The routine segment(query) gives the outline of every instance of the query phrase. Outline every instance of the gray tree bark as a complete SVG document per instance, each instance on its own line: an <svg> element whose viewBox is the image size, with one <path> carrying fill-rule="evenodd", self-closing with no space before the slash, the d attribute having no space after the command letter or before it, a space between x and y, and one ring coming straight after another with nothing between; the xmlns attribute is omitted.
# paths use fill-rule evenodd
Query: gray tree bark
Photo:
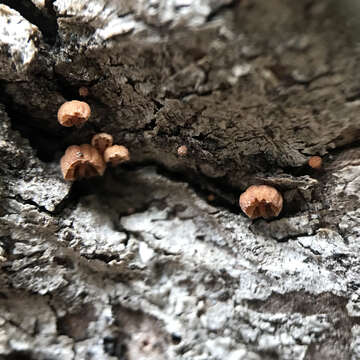
<svg viewBox="0 0 360 360"><path fill-rule="evenodd" d="M359 41L360 7L356 1L228 0L20 0L0 2L0 279L0 360L95 360L188 359L194 360L327 359L360 359L360 198L360 100ZM108 169L103 177L71 184L63 181L58 161L68 145L87 143L99 131L112 134L116 143L129 147L132 161L127 165ZM240 210L237 198L249 185L262 183L274 186L284 195L284 207L278 219L250 221ZM66 100L79 99L78 88L88 86L92 117L81 129L60 127L56 119L57 108ZM311 155L323 156L323 169L314 171L306 164ZM177 147L187 145L187 156L177 157Z"/></svg>

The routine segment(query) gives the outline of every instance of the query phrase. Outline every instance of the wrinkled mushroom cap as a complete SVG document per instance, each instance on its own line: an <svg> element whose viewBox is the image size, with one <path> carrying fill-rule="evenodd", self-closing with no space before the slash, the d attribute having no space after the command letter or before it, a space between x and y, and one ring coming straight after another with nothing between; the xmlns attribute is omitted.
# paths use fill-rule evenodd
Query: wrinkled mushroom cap
<svg viewBox="0 0 360 360"><path fill-rule="evenodd" d="M58 111L57 118L58 116L58 121L61 125L66 127L77 126L81 126L87 121L91 114L91 110L89 105L85 102L75 100L69 101L61 105Z"/></svg>
<svg viewBox="0 0 360 360"><path fill-rule="evenodd" d="M240 206L243 211L249 218L254 219L261 217L265 219L276 217L280 214L283 206L283 198L279 191L272 186L264 185L251 185L245 192L241 194L239 202Z"/></svg>
<svg viewBox="0 0 360 360"><path fill-rule="evenodd" d="M124 146L120 145L114 145L105 149L104 154L104 159L107 163L109 162L114 166L119 164L130 160L130 157L128 149Z"/></svg>
<svg viewBox="0 0 360 360"><path fill-rule="evenodd" d="M105 170L106 165L102 157L97 150L92 146L88 144L84 144L79 146L75 145L69 146L66 151L60 162L61 168L63 175L64 179L68 181L73 181L82 178L86 178L96 176L102 176Z"/></svg>
<svg viewBox="0 0 360 360"><path fill-rule="evenodd" d="M94 135L91 141L91 145L95 147L99 152L101 154L103 154L106 148L112 146L113 142L113 138L110 134L104 133L99 133L95 135Z"/></svg>

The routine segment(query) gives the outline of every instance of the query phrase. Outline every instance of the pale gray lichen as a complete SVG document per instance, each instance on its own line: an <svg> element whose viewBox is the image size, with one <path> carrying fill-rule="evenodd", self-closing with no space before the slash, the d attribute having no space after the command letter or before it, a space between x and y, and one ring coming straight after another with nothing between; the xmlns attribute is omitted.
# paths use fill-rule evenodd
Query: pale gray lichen
<svg viewBox="0 0 360 360"><path fill-rule="evenodd" d="M1 49L0 58L0 77L9 81L17 81L27 79L27 71L32 62L34 62L38 52L38 43L41 37L41 34L36 26L26 20L16 11L5 5L0 5L0 45Z"/></svg>

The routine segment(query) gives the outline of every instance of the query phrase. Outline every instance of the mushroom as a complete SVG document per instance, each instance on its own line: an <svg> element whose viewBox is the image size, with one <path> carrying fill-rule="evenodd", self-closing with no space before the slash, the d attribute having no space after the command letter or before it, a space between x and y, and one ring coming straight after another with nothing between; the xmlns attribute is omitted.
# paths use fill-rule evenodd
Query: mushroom
<svg viewBox="0 0 360 360"><path fill-rule="evenodd" d="M308 164L311 168L316 169L320 169L322 166L322 158L319 156L311 156L308 161Z"/></svg>
<svg viewBox="0 0 360 360"><path fill-rule="evenodd" d="M79 127L83 125L87 121L91 114L91 110L89 105L85 102L75 100L63 103L60 107L58 111L57 118L58 116L58 121L62 126L69 127L74 126Z"/></svg>
<svg viewBox="0 0 360 360"><path fill-rule="evenodd" d="M241 194L239 201L240 206L243 211L249 218L254 219L261 217L265 219L276 217L280 214L283 206L283 198L279 191L272 186L264 185L251 185L245 192Z"/></svg>
<svg viewBox="0 0 360 360"><path fill-rule="evenodd" d="M84 87L80 87L78 91L79 91L79 95L82 97L87 97L89 93L89 89L88 88L83 86Z"/></svg>
<svg viewBox="0 0 360 360"><path fill-rule="evenodd" d="M104 152L104 158L105 162L109 162L114 166L118 165L119 164L130 160L129 152L127 148L125 146L119 145L112 145L114 146L107 147Z"/></svg>
<svg viewBox="0 0 360 360"><path fill-rule="evenodd" d="M99 152L101 154L103 154L106 148L113 145L113 138L110 134L104 133L99 133L95 135L94 135L91 141L91 145L95 147Z"/></svg>
<svg viewBox="0 0 360 360"><path fill-rule="evenodd" d="M177 153L179 157L184 157L188 154L187 153L188 150L186 145L184 145L180 146L177 150Z"/></svg>
<svg viewBox="0 0 360 360"><path fill-rule="evenodd" d="M70 146L66 149L65 153L61 159L60 163L62 172L64 179L68 181L72 181L83 178L87 178L95 176L102 176L105 170L106 165L102 157L99 153L96 148L88 144L84 144L79 146L75 145Z"/></svg>

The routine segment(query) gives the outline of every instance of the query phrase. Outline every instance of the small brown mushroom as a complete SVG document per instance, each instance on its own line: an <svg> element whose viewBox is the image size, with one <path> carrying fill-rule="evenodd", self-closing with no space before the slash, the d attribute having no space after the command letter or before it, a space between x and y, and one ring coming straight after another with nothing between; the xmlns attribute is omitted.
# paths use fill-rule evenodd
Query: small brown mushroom
<svg viewBox="0 0 360 360"><path fill-rule="evenodd" d="M87 178L95 176L102 176L105 170L106 165L102 157L99 153L96 148L88 144L84 144L79 146L75 145L69 146L66 151L60 162L62 172L64 179L68 181L72 181L83 178Z"/></svg>
<svg viewBox="0 0 360 360"><path fill-rule="evenodd" d="M319 156L311 156L309 160L308 159L308 164L311 168L316 169L320 169L322 166L322 158Z"/></svg>
<svg viewBox="0 0 360 360"><path fill-rule="evenodd" d="M283 198L279 191L272 186L264 185L251 185L245 192L241 194L239 202L240 206L243 211L249 218L254 219L261 217L265 219L276 217L280 214L283 206Z"/></svg>
<svg viewBox="0 0 360 360"><path fill-rule="evenodd" d="M91 110L89 105L85 102L74 100L72 101L68 101L61 105L58 111L57 118L58 116L58 122L63 126L68 127L75 126L79 127L83 125L87 121L91 114Z"/></svg>
<svg viewBox="0 0 360 360"><path fill-rule="evenodd" d="M83 86L84 87L80 87L79 90L79 95L82 97L87 97L89 93L89 89L88 88Z"/></svg>
<svg viewBox="0 0 360 360"><path fill-rule="evenodd" d="M104 154L104 158L105 162L109 162L114 166L118 165L119 164L130 160L130 157L128 149L124 146L120 145L114 145L105 149Z"/></svg>
<svg viewBox="0 0 360 360"><path fill-rule="evenodd" d="M177 150L177 153L179 157L184 157L188 154L187 153L188 150L186 145L184 145L180 146Z"/></svg>
<svg viewBox="0 0 360 360"><path fill-rule="evenodd" d="M91 141L91 145L95 147L99 152L101 154L103 154L106 148L112 146L113 142L113 138L110 134L104 133L99 133L95 135L94 135Z"/></svg>

